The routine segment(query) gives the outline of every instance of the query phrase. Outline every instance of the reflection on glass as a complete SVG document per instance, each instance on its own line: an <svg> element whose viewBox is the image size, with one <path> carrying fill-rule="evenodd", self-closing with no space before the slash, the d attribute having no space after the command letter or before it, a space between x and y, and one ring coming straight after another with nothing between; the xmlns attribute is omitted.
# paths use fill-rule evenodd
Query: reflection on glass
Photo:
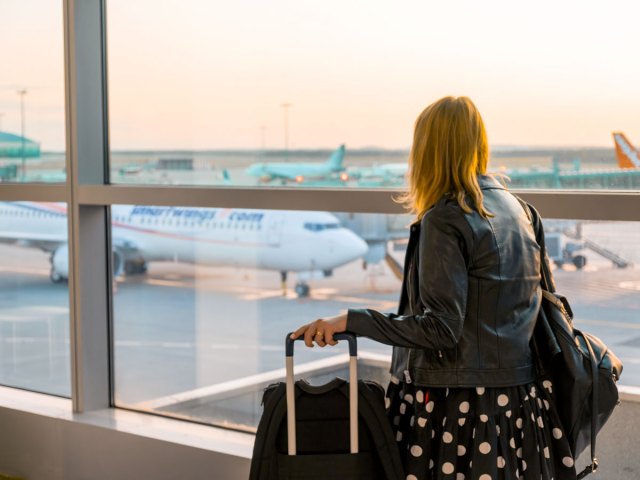
<svg viewBox="0 0 640 480"><path fill-rule="evenodd" d="M24 202L0 202L0 247L2 261L0 267L0 384L64 396L70 396L69 322L68 289L65 280L68 275L68 261L66 208L64 204Z"/></svg>
<svg viewBox="0 0 640 480"><path fill-rule="evenodd" d="M0 18L0 43L5 46L3 62L11 68L4 68L0 90L0 182L65 182L65 146L63 28L61 1L38 0L27 2L9 0L2 3L2 14Z"/></svg>
<svg viewBox="0 0 640 480"><path fill-rule="evenodd" d="M378 214L338 214L260 210L122 206L113 206L113 235L121 272L114 301L115 367L115 396L118 405L247 430L255 429L260 413L261 388L283 378L285 334L300 324L350 308L367 307L389 312L397 308L409 217ZM640 370L632 366L638 349L629 343L629 333L637 330L638 276L631 263L638 262L635 246L640 239L640 223L546 221L547 239L559 289L573 302L577 325L602 337L626 363L623 384L640 384ZM297 371L318 382L336 375L346 375L345 348L296 348ZM361 338L360 353L361 376L385 382L391 348Z"/></svg>

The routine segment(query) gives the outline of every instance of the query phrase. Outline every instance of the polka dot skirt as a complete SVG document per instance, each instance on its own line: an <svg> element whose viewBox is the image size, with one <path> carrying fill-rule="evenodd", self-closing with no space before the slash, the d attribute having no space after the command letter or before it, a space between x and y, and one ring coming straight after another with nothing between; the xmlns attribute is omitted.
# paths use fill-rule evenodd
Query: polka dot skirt
<svg viewBox="0 0 640 480"><path fill-rule="evenodd" d="M552 383L545 381L544 385L531 384L512 387L488 388L426 388L400 382L393 377L387 391L387 411L403 460L408 480L446 479L463 480L575 480L576 474L573 459L556 411L551 404Z"/></svg>

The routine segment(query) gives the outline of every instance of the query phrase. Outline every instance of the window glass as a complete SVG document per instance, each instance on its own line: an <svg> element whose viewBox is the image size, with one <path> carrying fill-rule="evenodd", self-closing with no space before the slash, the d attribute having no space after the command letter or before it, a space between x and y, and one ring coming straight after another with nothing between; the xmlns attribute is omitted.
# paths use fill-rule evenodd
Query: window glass
<svg viewBox="0 0 640 480"><path fill-rule="evenodd" d="M0 296L0 384L64 396L70 396L69 319L68 288L66 282L68 275L68 258L66 208L65 204L24 202L0 202Z"/></svg>
<svg viewBox="0 0 640 480"><path fill-rule="evenodd" d="M371 308L384 312L396 312L410 217L397 215L116 205L112 209L113 227L119 277L114 298L115 396L117 405L251 431L258 425L262 388L283 378L285 335L302 324L352 308ZM634 366L640 344L634 340L638 303L637 245L640 240L640 223L546 221L547 239L559 290L571 300L579 327L600 336L626 364L622 383L640 385L640 369ZM346 373L346 347L305 349L299 343L294 360L301 375L318 382ZM359 342L360 375L386 384L391 348L362 338ZM138 227L142 219L158 219L162 222ZM173 223L174 219L189 219L188 223ZM280 273L288 271L285 286ZM262 229L241 228L254 224ZM333 228L307 227L329 225Z"/></svg>
<svg viewBox="0 0 640 480"><path fill-rule="evenodd" d="M65 182L65 110L62 1L34 0L27 2L16 0L7 0L2 2L0 17L0 42L3 46L3 57L2 82L0 86L0 182Z"/></svg>
<svg viewBox="0 0 640 480"><path fill-rule="evenodd" d="M308 2L242 0L223 4L206 0L111 0L107 1L111 162L111 181L118 183L136 183L322 187L402 187L415 119L425 106L445 95L467 95L473 99L485 119L493 155L490 168L510 175L512 188L639 189L640 98L637 94L640 64L634 61L640 39L635 15L620 15L631 8L623 2L596 3L543 1L532 8L525 4L503 1L423 2L338 1Z"/></svg>

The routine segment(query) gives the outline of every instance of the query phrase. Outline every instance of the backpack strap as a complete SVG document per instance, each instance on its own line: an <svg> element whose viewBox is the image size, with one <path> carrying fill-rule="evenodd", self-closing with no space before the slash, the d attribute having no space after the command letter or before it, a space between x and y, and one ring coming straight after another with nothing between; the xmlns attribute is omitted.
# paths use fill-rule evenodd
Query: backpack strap
<svg viewBox="0 0 640 480"><path fill-rule="evenodd" d="M598 461L596 457L597 411L596 406L598 403L598 369L594 352L591 344L588 338L582 331L575 329L574 332L578 335L582 337L587 347L589 354L592 378L592 400L591 411L592 415L591 424L591 436L590 440L591 460L591 464L586 466L583 471L578 474L577 479L579 480L592 473L595 473L598 467Z"/></svg>

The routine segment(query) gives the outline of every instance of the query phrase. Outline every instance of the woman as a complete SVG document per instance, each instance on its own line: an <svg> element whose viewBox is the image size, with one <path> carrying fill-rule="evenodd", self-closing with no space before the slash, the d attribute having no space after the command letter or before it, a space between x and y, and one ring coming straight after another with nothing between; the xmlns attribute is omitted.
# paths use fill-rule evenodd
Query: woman
<svg viewBox="0 0 640 480"><path fill-rule="evenodd" d="M403 200L417 218L410 228L399 314L384 314L371 309L349 309L346 314L318 320L299 328L292 337L304 336L307 347L335 345L334 334L345 330L394 346L387 398L388 413L403 457L408 480L448 478L489 480L508 479L576 479L576 474L570 449L551 399L552 384L537 385L529 343L540 304L540 252L530 220L518 200L492 176L487 175L488 143L482 118L473 103L467 97L446 97L427 107L417 118L410 158L409 189Z"/></svg>

